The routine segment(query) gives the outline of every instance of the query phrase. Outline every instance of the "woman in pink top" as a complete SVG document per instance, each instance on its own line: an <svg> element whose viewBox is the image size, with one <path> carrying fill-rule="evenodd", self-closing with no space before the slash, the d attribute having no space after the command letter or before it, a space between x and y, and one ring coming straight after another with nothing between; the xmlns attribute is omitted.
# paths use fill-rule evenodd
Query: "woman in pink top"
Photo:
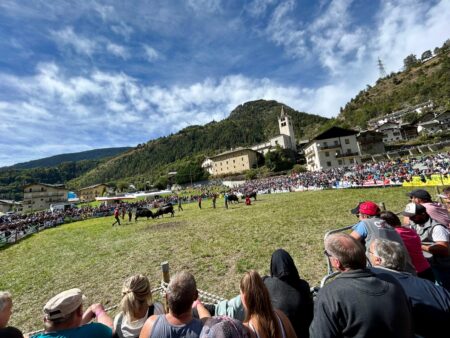
<svg viewBox="0 0 450 338"><path fill-rule="evenodd" d="M420 238L414 229L408 228L402 226L400 220L396 214L389 211L385 211L380 214L380 218L387 222L390 225L395 228L395 229L402 239L411 259L411 261L415 268L417 272L417 276L435 282L435 278L430 265L426 258L424 256L421 246L421 242Z"/></svg>

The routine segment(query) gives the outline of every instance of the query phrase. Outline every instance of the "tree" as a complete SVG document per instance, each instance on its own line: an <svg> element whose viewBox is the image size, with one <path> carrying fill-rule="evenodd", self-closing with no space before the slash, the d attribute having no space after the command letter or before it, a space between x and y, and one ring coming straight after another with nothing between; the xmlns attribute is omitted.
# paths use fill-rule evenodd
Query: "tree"
<svg viewBox="0 0 450 338"><path fill-rule="evenodd" d="M418 62L417 57L413 54L411 54L408 56L403 60L404 64L404 68L405 70L409 70L418 64Z"/></svg>
<svg viewBox="0 0 450 338"><path fill-rule="evenodd" d="M291 169L295 162L295 152L289 149L283 149L278 145L274 151L268 152L265 156L265 164L268 169L274 172Z"/></svg>
<svg viewBox="0 0 450 338"><path fill-rule="evenodd" d="M424 60L432 57L432 52L430 50L426 50L428 51L423 52L421 56L421 60L423 61Z"/></svg>

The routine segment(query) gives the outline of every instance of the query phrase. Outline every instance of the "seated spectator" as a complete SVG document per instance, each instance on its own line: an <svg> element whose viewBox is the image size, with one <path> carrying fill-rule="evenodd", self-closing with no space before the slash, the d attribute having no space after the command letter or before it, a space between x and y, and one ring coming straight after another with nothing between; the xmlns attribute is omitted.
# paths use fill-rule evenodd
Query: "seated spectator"
<svg viewBox="0 0 450 338"><path fill-rule="evenodd" d="M410 228L404 227L401 224L401 222L397 215L389 211L385 211L380 214L380 218L384 220L395 229L402 239L418 277L424 278L434 282L435 278L430 264L424 256L421 246L421 240L416 231Z"/></svg>
<svg viewBox="0 0 450 338"><path fill-rule="evenodd" d="M336 233L325 237L325 252L329 258L333 268L341 273L319 290L314 309L314 316L310 329L310 337L379 337L388 338L413 337L413 325L410 304L401 286L393 278L391 282L380 279L367 269L365 251L361 243L345 233Z"/></svg>
<svg viewBox="0 0 450 338"><path fill-rule="evenodd" d="M8 326L7 325L12 313L12 308L13 306L11 294L8 292L0 291L0 337L11 338L23 338L22 332L18 329L14 327Z"/></svg>
<svg viewBox="0 0 450 338"><path fill-rule="evenodd" d="M49 300L43 308L45 332L32 336L36 338L48 338L52 337L63 338L84 338L88 337L105 338L112 338L112 321L105 311L101 304L93 304L83 313L83 296L80 289L75 288L60 293ZM88 323L95 318L97 319L97 323Z"/></svg>
<svg viewBox="0 0 450 338"><path fill-rule="evenodd" d="M430 194L426 190L422 189L415 189L410 192L409 195L412 203L420 204L424 206L426 210L428 215L433 219L439 223L447 227L450 227L450 218L449 213L446 207L441 204L437 202L433 202Z"/></svg>
<svg viewBox="0 0 450 338"><path fill-rule="evenodd" d="M420 204L409 203L402 214L409 219L411 227L416 231L420 238L422 243L422 250L432 255L429 259L430 264L433 270L437 282L448 290L450 290L450 260L449 247L450 235L447 227L432 219L428 214L424 206Z"/></svg>
<svg viewBox="0 0 450 338"><path fill-rule="evenodd" d="M245 319L245 309L243 308L242 301L240 295L238 295L230 299L221 301L214 306L214 312L215 316L226 316L242 321Z"/></svg>
<svg viewBox="0 0 450 338"><path fill-rule="evenodd" d="M379 239L372 242L370 253L370 259L373 266L372 271L381 278L386 275L389 277L394 277L402 286L412 305L412 311L414 322L415 333L422 337L442 337L442 328L447 326L450 315L450 293L443 288L431 282L411 275L402 271L406 261L406 256L401 246L397 243L390 241Z"/></svg>
<svg viewBox="0 0 450 338"><path fill-rule="evenodd" d="M165 313L163 305L159 303L153 303L150 283L147 277L142 275L135 275L126 280L122 288L122 299L120 305L121 312L117 314L114 320L114 337L125 338L139 337L140 332L147 318L155 314L163 314Z"/></svg>
<svg viewBox="0 0 450 338"><path fill-rule="evenodd" d="M219 316L213 317L207 319L203 326L202 330L200 334L200 338L250 338L251 336L250 331L238 320L225 316Z"/></svg>
<svg viewBox="0 0 450 338"><path fill-rule="evenodd" d="M282 249L278 249L272 254L270 268L270 275L262 278L268 290L273 307L282 311L289 319L296 333L297 337L309 337L309 327L312 320L313 312L313 303L310 291L310 286L306 281L300 278L298 271L292 258L289 253Z"/></svg>
<svg viewBox="0 0 450 338"><path fill-rule="evenodd" d="M266 338L273 337L277 338L284 337L288 338L297 337L290 321L282 311L273 308L270 299L269 293L260 276L256 271L252 270L245 273L240 282L240 289L242 301L246 312L246 317L243 323L258 337Z"/></svg>
<svg viewBox="0 0 450 338"><path fill-rule="evenodd" d="M199 337L203 325L202 321L193 317L193 306L197 309L200 319L206 320L210 315L204 306L198 299L198 293L195 279L193 275L186 271L182 271L174 275L169 284L166 291L166 299L169 309L169 314L153 315L146 320L139 337L144 338L156 337L163 338L170 338L187 337L192 338Z"/></svg>

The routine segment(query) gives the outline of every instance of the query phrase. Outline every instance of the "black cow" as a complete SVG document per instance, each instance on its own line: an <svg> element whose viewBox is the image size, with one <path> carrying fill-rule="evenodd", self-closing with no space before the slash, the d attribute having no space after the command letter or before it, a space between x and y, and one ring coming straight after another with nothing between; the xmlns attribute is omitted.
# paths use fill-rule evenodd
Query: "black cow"
<svg viewBox="0 0 450 338"><path fill-rule="evenodd" d="M235 202L239 203L239 199L238 198L235 194L229 194L228 197L228 202Z"/></svg>
<svg viewBox="0 0 450 338"><path fill-rule="evenodd" d="M241 198L244 199L248 196L250 198L254 198L255 202L257 200L256 195L257 197L257 192L255 191L249 193L246 193L244 196L243 194Z"/></svg>
<svg viewBox="0 0 450 338"><path fill-rule="evenodd" d="M172 218L173 216L174 218L174 211L173 206L172 204L168 204L161 207L155 212L154 217L157 217L162 216L162 218L164 214L166 214L170 213Z"/></svg>
<svg viewBox="0 0 450 338"><path fill-rule="evenodd" d="M139 216L140 217L146 217L147 219L147 221L150 217L153 218L156 216L152 213L152 211L147 208L138 208L136 212L135 219L136 222Z"/></svg>

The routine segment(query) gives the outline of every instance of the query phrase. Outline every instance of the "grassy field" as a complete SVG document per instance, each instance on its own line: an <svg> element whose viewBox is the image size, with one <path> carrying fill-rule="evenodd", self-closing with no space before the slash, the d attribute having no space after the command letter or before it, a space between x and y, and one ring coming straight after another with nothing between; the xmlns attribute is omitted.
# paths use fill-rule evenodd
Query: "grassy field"
<svg viewBox="0 0 450 338"><path fill-rule="evenodd" d="M317 285L326 272L325 260L322 254L324 233L329 230L355 223L356 218L348 212L361 200L370 199L376 202L385 202L389 210L400 211L407 202L406 188L386 188L288 193L284 194L262 195L251 206L233 205L226 211L223 206L223 199L217 201L218 209L212 209L210 201L203 201L203 209L199 210L196 203L185 205L183 212L176 212L175 217L152 220L144 219L112 228L113 217L95 219L65 225L30 236L19 243L0 250L1 273L0 278L0 290L10 290L14 297L14 312L10 324L19 327L25 332L42 328L42 307L49 298L58 292L73 287L80 287L88 298L86 303L101 302L108 306L119 304L122 281L132 274L143 273L150 277L153 287L158 286L161 276L160 262L169 261L172 273L182 269L189 269L196 277L199 288L227 298L237 294L239 281L244 271L254 268L262 274L268 274L271 254L274 250L281 247L291 253L302 277L310 282L311 286Z"/></svg>

